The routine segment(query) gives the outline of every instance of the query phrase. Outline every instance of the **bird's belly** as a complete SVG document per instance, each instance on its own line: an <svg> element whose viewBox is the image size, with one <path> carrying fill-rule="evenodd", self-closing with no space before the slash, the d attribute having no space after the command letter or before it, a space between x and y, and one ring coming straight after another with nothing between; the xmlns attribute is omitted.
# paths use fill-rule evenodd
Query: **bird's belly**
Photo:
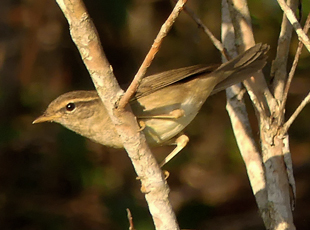
<svg viewBox="0 0 310 230"><path fill-rule="evenodd" d="M154 146L163 144L167 141L174 137L178 134L194 119L198 112L201 106L201 103L193 103L189 97L188 101L181 104L177 107L175 105L171 106L166 106L165 109L168 112L164 113L167 114L172 111L178 109L185 113L179 118L163 118L141 119L144 123L144 127L143 131L149 144Z"/></svg>
<svg viewBox="0 0 310 230"><path fill-rule="evenodd" d="M182 130L187 126L183 124L176 121L160 119L153 119L145 122L145 127L143 131L146 137L148 143L153 146L160 145L164 144L164 143L172 138L182 131ZM152 128L156 126L156 129Z"/></svg>

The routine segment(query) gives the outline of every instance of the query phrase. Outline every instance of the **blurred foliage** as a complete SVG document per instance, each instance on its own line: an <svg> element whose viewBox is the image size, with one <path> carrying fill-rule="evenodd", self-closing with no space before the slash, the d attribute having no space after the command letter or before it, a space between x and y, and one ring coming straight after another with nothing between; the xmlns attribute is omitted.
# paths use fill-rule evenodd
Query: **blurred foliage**
<svg viewBox="0 0 310 230"><path fill-rule="evenodd" d="M56 124L41 124L33 126L31 122L40 114L52 99L65 92L78 89L92 89L93 85L75 47L70 38L67 23L55 1L49 0L0 0L0 226L0 230L25 229L38 229L59 230L63 229L90 230L104 229L115 230L128 228L126 208L131 209L136 229L153 229L153 224L133 168L124 150L110 149L91 142ZM202 110L186 131L192 141L166 168L171 174L168 180L171 190L171 200L182 228L233 230L264 229L247 177L245 168L237 148L225 108L225 95L221 93L208 99ZM106 53L120 82L128 82L134 75L155 37L160 27L173 8L169 0L84 0L98 30ZM181 13L150 69L149 73L200 63L220 63L220 55L208 38L185 13ZM297 207L294 213L297 229L309 229L309 207L310 137L309 107L306 107L290 130L292 151L297 185ZM249 4L256 41L270 44L269 61L274 59L282 17L282 13L276 2L250 0ZM302 56L290 92L286 114L291 114L309 90L309 54L306 50ZM192 0L187 3L218 38L220 35L220 0ZM159 161L171 151L171 147L154 148L154 153ZM294 34L289 60L290 64L298 43ZM310 8L310 2L303 1L303 23ZM257 132L255 113L250 108L249 112L254 131ZM268 77L270 64L265 69Z"/></svg>

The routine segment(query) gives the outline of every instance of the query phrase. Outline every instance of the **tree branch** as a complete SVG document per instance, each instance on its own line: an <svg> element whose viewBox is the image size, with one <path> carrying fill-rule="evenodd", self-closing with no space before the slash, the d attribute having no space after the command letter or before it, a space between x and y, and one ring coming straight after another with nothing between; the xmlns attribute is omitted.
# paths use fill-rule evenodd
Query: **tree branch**
<svg viewBox="0 0 310 230"><path fill-rule="evenodd" d="M280 113L281 117L279 119L279 124L282 124L283 120L284 120L285 108L286 103L289 89L296 70L300 55L301 55L303 44L300 40L298 46L296 53L295 54L295 55L293 63L286 82L285 87L283 94L283 99L280 106ZM307 34L310 27L310 12L305 23L304 30L305 34L306 32Z"/></svg>
<svg viewBox="0 0 310 230"><path fill-rule="evenodd" d="M279 103L282 101L283 97L283 92L287 75L287 62L289 50L290 45L291 41L293 27L292 26L287 18L285 13L283 13L282 21L281 25L281 29L278 41L276 58L275 59L272 63L271 72L271 76L274 78L273 83L273 87L274 95L276 99ZM287 3L293 10L297 10L297 1L295 0L288 0ZM282 115L280 114L279 119Z"/></svg>
<svg viewBox="0 0 310 230"><path fill-rule="evenodd" d="M303 42L305 46L308 50L310 53L310 41L308 37L304 32L293 11L285 2L284 0L277 0L281 8L284 12L286 16L295 30L298 36L299 40Z"/></svg>
<svg viewBox="0 0 310 230"><path fill-rule="evenodd" d="M287 132L289 128L300 113L303 109L310 101L310 91L308 94L297 108L285 124L284 124L282 129L281 132L283 134L287 133Z"/></svg>
<svg viewBox="0 0 310 230"><path fill-rule="evenodd" d="M91 76L98 93L111 118L129 156L132 162L136 172L142 183L142 189L145 193L145 197L148 203L149 209L153 219L156 229L179 229L171 206L168 199L169 189L161 171L155 159L147 146L145 138L138 125L135 117L131 111L129 105L120 110L115 108L115 106L119 100L123 92L119 86L113 74L112 68L106 58L101 46L97 32L90 18L82 1L80 0L57 0L58 3L69 23L71 35Z"/></svg>
<svg viewBox="0 0 310 230"><path fill-rule="evenodd" d="M256 199L260 212L263 214L267 207L267 201L266 184L264 175L264 171L260 154L255 142L243 98L239 97L241 90L241 84L233 86L226 90L227 100L226 108L228 112L239 149L245 164L252 189ZM222 39L229 53L229 55L233 57L237 55L235 48L235 40L234 29L231 20L227 0L222 0Z"/></svg>
<svg viewBox="0 0 310 230"><path fill-rule="evenodd" d="M185 6L184 7L184 12L185 12L196 22L199 27L200 28L207 34L214 45L221 53L226 59L226 60L230 60L231 58L227 52L221 41L217 39L209 29L201 20L189 7ZM174 0L174 2L177 2L177 0Z"/></svg>
<svg viewBox="0 0 310 230"><path fill-rule="evenodd" d="M155 57L156 53L158 52L161 45L165 36L167 35L179 14L183 8L184 4L188 1L186 0L178 0L178 1L173 10L166 21L162 26L151 48L145 58L134 78L123 97L121 99L119 103L119 108L124 108L136 91L138 87L148 68Z"/></svg>
<svg viewBox="0 0 310 230"><path fill-rule="evenodd" d="M228 5L233 25L235 29L235 36L237 48L239 53L243 52L251 47L255 44L251 23L251 19L246 0L228 0ZM272 95L269 90L265 80L264 76L261 71L251 78L246 80L243 82L246 88L255 108L258 112L260 121L267 120L267 118L270 114L270 109L276 106L276 103Z"/></svg>
<svg viewBox="0 0 310 230"><path fill-rule="evenodd" d="M278 105L269 90L262 74L261 74L250 80L244 82L256 110L256 114L259 122L261 147L262 151L262 161L264 164L264 174L266 181L260 192L267 193L262 197L267 197L263 204L259 204L260 211L266 227L268 229L275 229L279 230L286 229L295 229L291 209L290 190L288 177L285 165L285 160L283 156L283 140L277 137L277 131L279 127L273 118L278 110ZM235 32L236 42L239 47L239 51L241 52L250 47L255 43L251 26L251 20L246 0L228 0L228 4ZM242 129L243 127L238 126L237 129Z"/></svg>

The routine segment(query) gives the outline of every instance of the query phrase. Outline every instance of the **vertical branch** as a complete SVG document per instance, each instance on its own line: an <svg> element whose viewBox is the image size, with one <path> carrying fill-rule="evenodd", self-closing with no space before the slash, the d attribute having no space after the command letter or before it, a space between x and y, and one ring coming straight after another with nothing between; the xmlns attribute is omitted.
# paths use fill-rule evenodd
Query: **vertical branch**
<svg viewBox="0 0 310 230"><path fill-rule="evenodd" d="M129 156L132 162L136 172L142 183L142 191L145 192L145 197L148 203L149 209L153 219L156 229L179 229L170 203L168 199L169 188L155 159L147 146L145 138L138 125L135 117L132 113L128 104L124 109L120 110L116 109L115 106L123 93L116 80L113 73L112 68L106 58L101 46L97 32L87 12L82 0L56 0L68 21L70 28L71 35L91 76L98 93L111 118Z"/></svg>
<svg viewBox="0 0 310 230"><path fill-rule="evenodd" d="M235 36L237 48L240 53L251 47L255 44L251 23L251 19L249 11L246 0L228 0L228 5L232 22L235 29ZM247 90L255 108L258 112L260 122L266 120L266 116L270 115L270 110L277 105L274 99L267 86L264 76L261 71L254 76L250 79L243 82Z"/></svg>
<svg viewBox="0 0 310 230"><path fill-rule="evenodd" d="M256 145L250 125L244 101L241 95L241 85L239 84L226 89L227 101L226 108L228 112L239 149L246 166L247 172L255 198L261 214L263 217L267 207L267 200L266 185L263 166L259 151ZM235 40L234 29L232 24L228 7L227 0L222 0L222 38L224 45L227 49L230 56L236 56L237 54L235 50Z"/></svg>
<svg viewBox="0 0 310 230"><path fill-rule="evenodd" d="M274 78L273 85L274 95L279 105L278 115L275 116L278 125L283 127L280 132L280 135L284 135L283 140L282 152L284 157L284 161L288 177L288 180L293 196L291 199L292 209L295 205L296 189L295 180L293 174L293 168L290 150L289 149L289 136L286 134L287 128L284 134L282 130L285 130L285 125L283 126L284 119L286 99L287 99L288 87L290 86L290 82L294 74L294 68L296 68L298 61L298 55L300 54L302 46L300 44L296 54L292 69L289 78L287 78L287 63L292 34L293 28L292 24L284 11L281 27L281 29L278 41L277 52L276 57L272 64L271 74ZM282 8L285 12L285 9L289 8L290 13L295 12L298 6L299 2L298 0L288 0L284 7L282 1L277 1L281 5L282 2Z"/></svg>
<svg viewBox="0 0 310 230"><path fill-rule="evenodd" d="M262 159L264 166L267 200L268 205L267 209L263 210L262 217L267 229L275 229L279 230L284 229L295 229L293 221L291 206L289 178L286 169L286 160L284 158L284 149L286 154L288 150L284 145L283 140L278 135L279 126L275 119L279 114L279 107L269 90L262 74L261 73L250 80L245 82L245 85L256 110L256 114L259 122L261 143ZM239 47L239 51L244 51L243 49L252 45L255 44L251 27L251 21L247 4L245 0L228 0L230 12L235 31L236 41Z"/></svg>
<svg viewBox="0 0 310 230"><path fill-rule="evenodd" d="M290 43L291 43L292 32L293 28L289 21L285 15L285 13L283 13L283 17L281 27L281 29L278 41L277 52L276 57L272 64L271 72L271 76L274 77L273 85L274 95L276 99L276 100L280 101L282 100L285 83L287 75L286 69ZM297 9L298 1L296 0L288 0L287 3L294 11Z"/></svg>

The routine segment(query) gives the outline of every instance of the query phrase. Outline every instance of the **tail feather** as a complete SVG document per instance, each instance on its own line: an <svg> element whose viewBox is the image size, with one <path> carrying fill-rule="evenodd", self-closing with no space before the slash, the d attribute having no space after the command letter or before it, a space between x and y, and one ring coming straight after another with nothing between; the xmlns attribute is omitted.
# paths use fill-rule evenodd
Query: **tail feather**
<svg viewBox="0 0 310 230"><path fill-rule="evenodd" d="M228 62L220 66L215 72L220 72L222 73L227 71L230 76L226 76L226 79L221 81L212 91L211 95L223 90L246 79L250 77L265 66L267 57L266 54L270 47L266 44L262 44L260 43L249 49L240 55ZM228 70L234 70L232 72Z"/></svg>

